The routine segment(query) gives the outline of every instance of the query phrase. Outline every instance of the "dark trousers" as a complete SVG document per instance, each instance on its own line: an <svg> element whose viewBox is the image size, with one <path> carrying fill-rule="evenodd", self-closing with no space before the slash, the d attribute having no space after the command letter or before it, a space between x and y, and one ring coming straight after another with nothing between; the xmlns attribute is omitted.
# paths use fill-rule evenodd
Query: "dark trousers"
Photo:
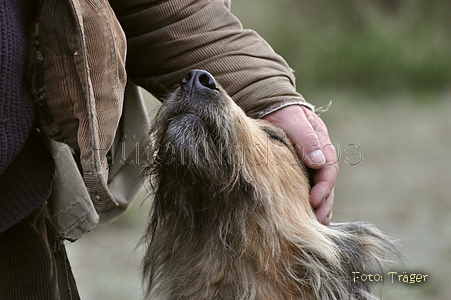
<svg viewBox="0 0 451 300"><path fill-rule="evenodd" d="M43 206L26 218L6 231L0 234L0 299L15 300L73 300L80 299L76 287L67 257L64 245L58 240L44 217Z"/></svg>

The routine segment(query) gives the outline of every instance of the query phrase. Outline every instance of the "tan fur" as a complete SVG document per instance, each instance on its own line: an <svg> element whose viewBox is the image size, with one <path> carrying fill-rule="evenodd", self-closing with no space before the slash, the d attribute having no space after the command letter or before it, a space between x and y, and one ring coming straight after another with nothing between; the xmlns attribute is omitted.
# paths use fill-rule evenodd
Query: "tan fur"
<svg viewBox="0 0 451 300"><path fill-rule="evenodd" d="M282 130L265 121L248 118L225 92L196 91L187 93L180 88L166 100L152 128L153 142L152 155L144 174L154 178L155 206L151 214L147 234L147 252L144 262L144 272L147 288L147 298L161 300L182 299L205 300L209 299L284 300L315 299L376 299L369 291L369 285L352 283L352 272L372 272L386 261L386 254L394 248L389 239L374 226L361 222L337 224L326 227L318 222L310 205L308 176L303 163L299 161L291 144ZM169 145L173 151L162 150L162 145ZM279 138L273 139L268 132Z"/></svg>

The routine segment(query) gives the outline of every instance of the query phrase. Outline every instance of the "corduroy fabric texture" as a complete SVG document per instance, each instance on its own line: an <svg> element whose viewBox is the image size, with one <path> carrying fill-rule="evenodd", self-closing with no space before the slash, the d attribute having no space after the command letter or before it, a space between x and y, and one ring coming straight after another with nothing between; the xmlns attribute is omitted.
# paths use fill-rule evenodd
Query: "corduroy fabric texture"
<svg viewBox="0 0 451 300"><path fill-rule="evenodd" d="M73 0L69 1L47 0L43 2L39 18L39 37L44 74L38 74L44 77L46 100L49 111L67 143L79 155L85 183L97 212L106 212L116 209L119 205L107 188L108 172L108 164L106 156L113 142L122 112L123 100L126 81L125 65L126 47L125 36L107 0Z"/></svg>
<svg viewBox="0 0 451 300"><path fill-rule="evenodd" d="M0 299L11 300L76 300L80 299L67 257L64 245L57 238L52 228L46 221L43 210L43 205L33 212L26 218L6 231L0 234Z"/></svg>
<svg viewBox="0 0 451 300"><path fill-rule="evenodd" d="M229 1L219 0L190 0L186 1L174 0L153 1L145 0L109 0L126 34L128 43L127 70L129 77L136 83L162 99L179 84L181 79L192 69L204 69L211 73L239 106L251 117L260 118L276 110L289 105L303 105L315 109L295 90L295 78L292 70L283 58L273 51L269 44L254 31L245 29L229 9Z"/></svg>
<svg viewBox="0 0 451 300"><path fill-rule="evenodd" d="M40 21L40 38L45 74L45 88L48 98L49 111L61 130L67 143L79 152L84 180L97 211L101 213L108 213L116 209L118 204L109 190L106 177L108 170L106 155L111 146L121 113L121 101L116 93L124 83L124 44L123 28L127 38L127 75L136 83L162 99L177 85L187 72L193 69L204 69L210 72L249 116L259 118L287 105L304 105L312 108L295 89L294 75L287 63L254 31L243 29L239 21L229 10L229 0L164 0L160 1L140 0L65 0L44 0ZM120 30L112 32L113 27ZM112 5L113 13L107 2Z"/></svg>
<svg viewBox="0 0 451 300"><path fill-rule="evenodd" d="M53 251L47 240L47 232L44 218L42 214L42 208L38 209L25 219L5 232L0 234L0 299L30 300L34 299L39 300L54 300L59 299L56 262L53 255Z"/></svg>

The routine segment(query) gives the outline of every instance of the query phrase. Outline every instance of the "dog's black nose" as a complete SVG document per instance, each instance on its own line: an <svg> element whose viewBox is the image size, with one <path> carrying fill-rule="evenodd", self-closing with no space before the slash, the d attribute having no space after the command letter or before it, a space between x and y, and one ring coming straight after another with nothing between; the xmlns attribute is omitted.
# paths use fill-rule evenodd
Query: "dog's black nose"
<svg viewBox="0 0 451 300"><path fill-rule="evenodd" d="M215 90L219 90L219 88L214 78L209 72L202 70L191 70L182 80L181 85L186 89L194 89L201 90L206 88L208 89Z"/></svg>

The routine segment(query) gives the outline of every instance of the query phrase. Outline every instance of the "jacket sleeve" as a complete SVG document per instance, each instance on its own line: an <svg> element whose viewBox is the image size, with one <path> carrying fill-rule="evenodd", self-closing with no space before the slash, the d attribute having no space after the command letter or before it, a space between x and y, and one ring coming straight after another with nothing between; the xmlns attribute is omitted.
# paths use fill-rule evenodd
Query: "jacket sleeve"
<svg viewBox="0 0 451 300"><path fill-rule="evenodd" d="M126 34L128 43L127 70L129 77L137 84L143 87L160 99L164 99L166 93L174 89L186 73L192 69L205 69L213 75L240 107L251 117L260 118L276 110L288 105L298 104L305 105L313 109L295 89L295 79L292 71L283 58L276 54L266 41L254 31L243 29L241 23L230 11L225 0L109 0Z"/></svg>

